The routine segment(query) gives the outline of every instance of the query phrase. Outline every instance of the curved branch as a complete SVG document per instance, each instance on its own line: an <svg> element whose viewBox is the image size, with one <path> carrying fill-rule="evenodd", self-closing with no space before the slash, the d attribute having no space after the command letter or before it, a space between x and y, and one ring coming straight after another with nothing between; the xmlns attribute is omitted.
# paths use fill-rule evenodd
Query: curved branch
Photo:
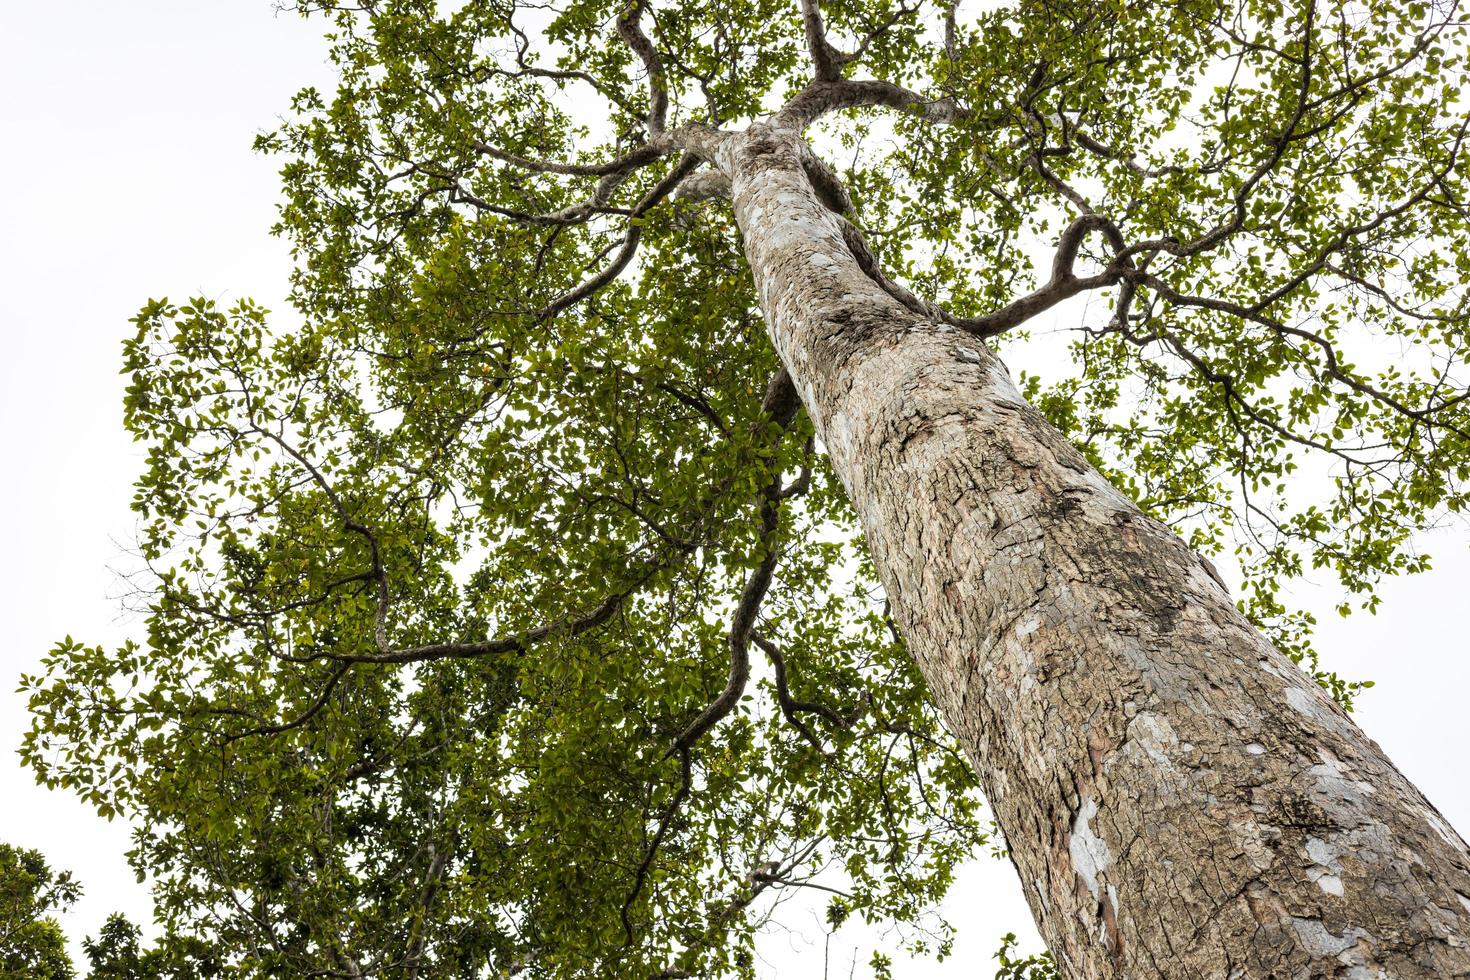
<svg viewBox="0 0 1470 980"><path fill-rule="evenodd" d="M928 319L936 316L935 308L886 275L859 228L840 214L839 223L845 243L861 270L891 297L911 311Z"/></svg>
<svg viewBox="0 0 1470 980"><path fill-rule="evenodd" d="M692 771L690 751L687 747L676 747L680 763L680 780L678 788L669 801L660 817L654 836L645 850L644 857L635 873L634 883L620 909L620 918L625 934L624 948L632 945L634 939L630 913L633 906L646 884L648 874L671 825L672 818L688 796L692 788Z"/></svg>
<svg viewBox="0 0 1470 980"><path fill-rule="evenodd" d="M576 304L609 284L625 270L636 252L642 236L642 226L637 220L677 188L682 181L699 165L700 159L687 152L675 166L634 208L630 215L631 219L621 247L611 262L599 272L573 289L563 294L532 315L533 319L539 321L548 319Z"/></svg>
<svg viewBox="0 0 1470 980"><path fill-rule="evenodd" d="M1115 224L1105 217L1091 213L1076 218L1064 231L1059 240L1049 281L1038 289L993 312L972 318L960 318L940 309L940 317L947 323L980 337L995 336L1082 292L1117 284L1131 265L1123 258L1124 242ZM1086 277L1076 277L1074 266L1082 242L1091 231L1101 231L1117 254L1105 271Z"/></svg>
<svg viewBox="0 0 1470 980"><path fill-rule="evenodd" d="M322 710L337 686L350 668L350 664L344 663L339 665L329 677L318 696L307 709L291 721L254 728L227 736L224 740L226 744L248 737L260 735L271 735L280 734L303 726Z"/></svg>
<svg viewBox="0 0 1470 980"><path fill-rule="evenodd" d="M761 521L758 546L766 551L760 562L749 574L733 614L726 640L729 651L730 667L725 689L675 738L664 759L678 752L687 752L698 740L734 710L749 680L749 644L760 606L773 580L780 553L776 545L782 495L781 475L777 471L763 493L760 516ZM771 380L763 406L763 417L769 417L784 433L800 404L790 377L784 369Z"/></svg>
<svg viewBox="0 0 1470 980"><path fill-rule="evenodd" d="M525 157L482 142L471 144L474 151L527 171L572 176L591 176L602 177L633 170L653 162L677 148L677 141L669 134L660 134L660 136L615 159L597 164L581 164Z"/></svg>
<svg viewBox="0 0 1470 980"><path fill-rule="evenodd" d="M1173 305L1222 312L1266 327L1281 337L1291 337L1310 343L1323 352L1325 375L1405 417L1427 425L1443 426L1462 438L1470 439L1470 432L1432 417L1443 406L1415 409L1375 386L1347 372L1342 366L1335 348L1329 340L1313 332L1290 326L1260 312L1256 306L1247 306L1218 298L1193 296L1181 293L1159 277L1139 270L1129 270L1124 273L1130 280L1151 290Z"/></svg>
<svg viewBox="0 0 1470 980"><path fill-rule="evenodd" d="M366 663L405 664L444 659L460 659L512 652L524 653L530 645L556 634L576 636L598 627L609 620L621 607L661 566L655 565L628 588L610 594L589 613L574 619L560 618L520 634L472 642L434 644L398 649L386 649L367 654L325 654L326 658L347 664Z"/></svg>
<svg viewBox="0 0 1470 980"><path fill-rule="evenodd" d="M977 317L957 317L937 304L927 303L887 278L878 270L870 252L860 254L866 247L855 227L850 238L845 228L844 233L860 265L886 290L907 307L917 313L931 317L982 338L996 336L1032 318L1064 300L1083 292L1116 284L1125 278L1125 272L1132 266L1124 260L1116 259L1101 272L1085 277L1075 276L1074 267L1081 244L1089 232L1100 231L1117 254L1121 252L1125 244L1115 224L1105 217L1095 214L1084 214L1073 221L1061 234L1053 261L1051 277L1043 286L997 310Z"/></svg>
<svg viewBox="0 0 1470 980"><path fill-rule="evenodd" d="M816 714L835 727L844 730L848 729L856 719L856 713L851 717L845 717L824 704L795 699L790 693L787 680L785 659L780 648L762 636L752 633L751 639L767 656L773 667L778 703L784 716L810 744L822 752L822 741L797 716L799 712Z"/></svg>
<svg viewBox="0 0 1470 980"><path fill-rule="evenodd" d="M844 60L840 52L828 41L819 5L818 0L801 0L802 23L808 50L813 66L816 80L827 82L839 80Z"/></svg>
<svg viewBox="0 0 1470 980"><path fill-rule="evenodd" d="M777 472L763 497L761 545L767 549L765 557L748 578L727 636L731 659L730 677L722 694L682 731L662 758L678 755L680 766L680 784L660 817L658 827L635 874L634 883L619 912L625 934L625 948L634 942L630 911L646 884L649 871L668 832L673 817L692 790L691 748L697 740L733 709L745 687L749 674L748 647L759 608L772 579L779 554L773 542L779 524L780 476ZM783 368L770 379L762 405L760 425L768 418L784 433L801 405L789 373Z"/></svg>
<svg viewBox="0 0 1470 980"><path fill-rule="evenodd" d="M768 490L762 508L760 545L766 549L766 555L748 577L733 616L726 640L729 651L730 667L725 689L678 735L664 757L686 752L704 735L734 710L748 682L750 671L748 651L751 631L762 601L774 577L779 551L775 546L775 533L779 524L779 508L776 502L779 498L780 487L779 478Z"/></svg>
<svg viewBox="0 0 1470 980"><path fill-rule="evenodd" d="M886 33L900 20L914 13L916 9L901 1L885 20L864 35L852 52L843 52L829 42L821 14L819 0L801 0L802 23L808 50L814 69L814 80L820 82L833 82L841 79L842 69L847 65L861 60L873 42Z"/></svg>
<svg viewBox="0 0 1470 980"><path fill-rule="evenodd" d="M871 107L885 107L910 112L933 123L952 123L963 117L964 112L952 97L929 98L902 86L888 81L839 79L813 82L796 95L773 119L776 127L801 132L824 115L845 109Z"/></svg>
<svg viewBox="0 0 1470 980"><path fill-rule="evenodd" d="M650 106L646 121L649 133L654 136L662 135L667 121L668 107L668 97L665 69L654 45L642 28L640 22L644 7L643 0L632 0L627 8L618 18L617 31L620 37L641 61L647 74Z"/></svg>
<svg viewBox="0 0 1470 980"><path fill-rule="evenodd" d="M692 202L699 202L711 200L728 200L731 194L731 182L727 175L715 168L692 173L682 181L674 194L674 199Z"/></svg>

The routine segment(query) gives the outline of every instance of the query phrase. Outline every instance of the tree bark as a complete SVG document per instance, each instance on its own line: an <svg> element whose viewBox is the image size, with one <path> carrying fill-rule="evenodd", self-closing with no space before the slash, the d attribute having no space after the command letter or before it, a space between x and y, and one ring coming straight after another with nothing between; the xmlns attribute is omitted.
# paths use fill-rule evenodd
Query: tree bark
<svg viewBox="0 0 1470 980"><path fill-rule="evenodd" d="M862 272L803 169L798 134L763 123L723 142L714 158L726 176L770 333L851 497L902 633L948 723L978 772L1042 933L1067 977L1313 978L1470 977L1470 854L1465 843L1328 696L1244 620L1207 563L1112 487L1018 393L983 341L913 313Z"/></svg>

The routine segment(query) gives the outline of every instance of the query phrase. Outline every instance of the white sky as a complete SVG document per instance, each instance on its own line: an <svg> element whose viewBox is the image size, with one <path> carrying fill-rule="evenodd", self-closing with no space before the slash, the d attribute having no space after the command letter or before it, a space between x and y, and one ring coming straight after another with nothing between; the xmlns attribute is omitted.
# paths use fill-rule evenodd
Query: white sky
<svg viewBox="0 0 1470 980"><path fill-rule="evenodd" d="M226 302L248 295L283 313L289 258L283 243L268 236L278 186L272 161L253 156L249 145L302 84L328 78L314 26L272 11L269 0L4 0L0 5L0 131L9 149L0 158L0 508L5 546L0 568L0 618L10 638L0 656L0 767L0 841L42 850L56 867L74 870L87 892L64 924L74 939L95 931L112 910L146 922L149 898L124 863L128 832L123 822L106 823L67 794L41 791L12 755L27 722L14 681L64 635L113 647L137 628L122 616L114 573L133 530L128 503L142 454L121 429L120 342L130 329L127 320L148 297L204 294ZM1470 834L1470 783L1464 759L1470 734L1465 705L1470 682L1465 606L1470 595L1470 534L1461 528L1425 540L1438 568L1428 575L1387 585L1381 614L1342 621L1331 613L1335 591L1303 589L1304 600L1321 615L1324 666L1379 685L1362 696L1357 720L1462 833ZM1037 945L1009 863L986 861L966 868L946 911L960 933L955 956L944 964L901 962L895 974L906 979L989 976L998 936L1013 930ZM761 948L768 976L816 976L823 966L823 931L810 910L792 906ZM879 939L848 926L830 944L830 976L867 975L865 962Z"/></svg>

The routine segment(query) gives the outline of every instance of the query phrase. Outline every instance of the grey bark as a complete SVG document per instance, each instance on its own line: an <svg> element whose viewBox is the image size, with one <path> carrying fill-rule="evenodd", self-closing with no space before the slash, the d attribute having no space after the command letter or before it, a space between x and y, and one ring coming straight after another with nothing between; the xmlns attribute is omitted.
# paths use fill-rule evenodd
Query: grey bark
<svg viewBox="0 0 1470 980"><path fill-rule="evenodd" d="M980 775L1043 936L1068 977L1315 978L1470 977L1470 853L1462 839L1325 693L1245 621L1213 573L1182 541L1115 490L1019 395L984 341L904 306L862 271L835 216L812 190L797 132L776 118L723 141L710 155L726 177L772 338L852 499L900 628L952 730Z"/></svg>

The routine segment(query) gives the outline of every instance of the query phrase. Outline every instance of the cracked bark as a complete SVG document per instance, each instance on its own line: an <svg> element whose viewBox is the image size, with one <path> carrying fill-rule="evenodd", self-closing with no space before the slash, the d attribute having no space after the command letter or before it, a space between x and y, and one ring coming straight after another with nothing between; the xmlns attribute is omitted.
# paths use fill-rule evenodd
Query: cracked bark
<svg viewBox="0 0 1470 980"><path fill-rule="evenodd" d="M724 141L711 156L731 181L734 207L771 335L850 495L903 634L950 726L978 771L1043 935L1068 977L1470 977L1470 856L1464 842L1326 694L1246 623L1203 560L1109 485L1017 392L982 340L908 310L862 271L845 241L840 219L822 204L804 170L797 133L775 120Z"/></svg>

